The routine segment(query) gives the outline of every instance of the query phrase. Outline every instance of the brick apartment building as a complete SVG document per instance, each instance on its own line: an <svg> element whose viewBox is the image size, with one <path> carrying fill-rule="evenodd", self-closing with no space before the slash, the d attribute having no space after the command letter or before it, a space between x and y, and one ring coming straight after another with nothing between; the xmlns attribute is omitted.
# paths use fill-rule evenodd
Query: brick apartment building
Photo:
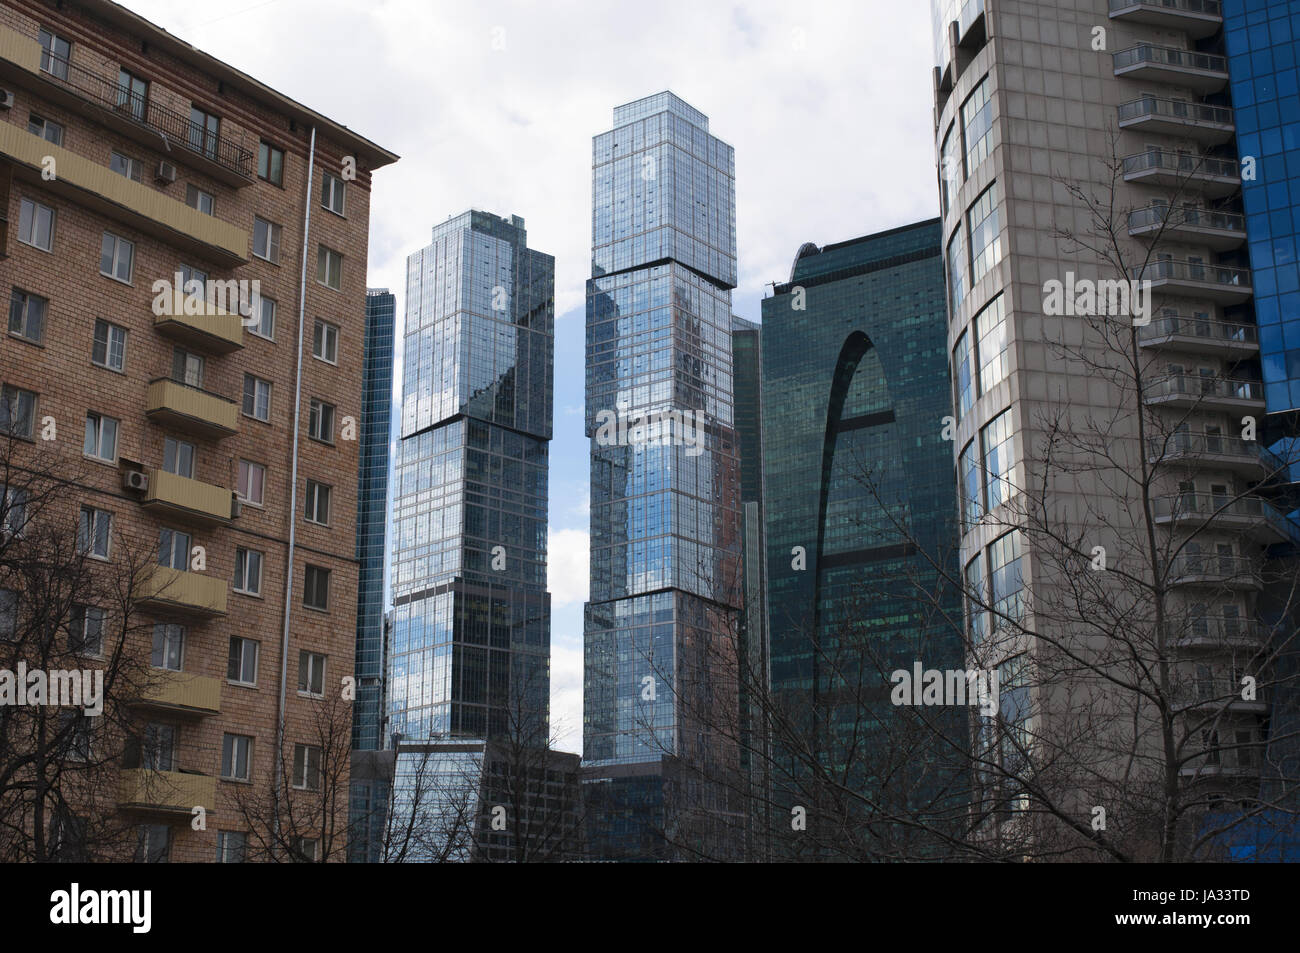
<svg viewBox="0 0 1300 953"><path fill-rule="evenodd" d="M5 857L167 860L343 859L351 734L335 723L349 712L342 681L354 671L358 567L355 548L371 173L397 156L107 0L0 4L0 281L11 302L8 333L0 337L6 480L14 486L55 471L76 473L41 518L75 533L80 560L103 576L130 574L129 610L111 605L57 607L33 624L38 600L21 589L21 561L0 559L0 638L51 625L81 647L86 669L130 658L139 671L119 679L101 719L72 718L82 763L102 760L94 783L65 772L69 794L55 803L0 786L0 815L24 817L24 832L0 837L44 846ZM173 297L154 286L180 273L192 298ZM9 492L4 517L11 529L25 496ZM20 659L0 641L0 669ZM222 297L229 281L246 283L239 298Z"/></svg>

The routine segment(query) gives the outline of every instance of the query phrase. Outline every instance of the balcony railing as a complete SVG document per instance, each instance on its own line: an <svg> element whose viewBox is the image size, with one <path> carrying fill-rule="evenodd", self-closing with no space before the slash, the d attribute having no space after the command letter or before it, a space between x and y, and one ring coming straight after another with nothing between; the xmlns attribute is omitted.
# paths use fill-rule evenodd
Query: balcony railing
<svg viewBox="0 0 1300 953"><path fill-rule="evenodd" d="M1179 100L1166 100L1153 97L1144 98L1118 106L1119 120L1123 122L1147 118L1165 118L1175 120L1229 126L1233 125L1233 112L1231 108Z"/></svg>
<svg viewBox="0 0 1300 953"><path fill-rule="evenodd" d="M1143 44L1113 54L1113 66L1116 71L1141 64L1147 64L1227 74L1227 62L1225 57L1216 55Z"/></svg>
<svg viewBox="0 0 1300 953"><path fill-rule="evenodd" d="M1222 7L1221 0L1109 0L1109 10L1112 12L1133 6L1139 2L1149 6L1158 6L1181 12L1218 16L1222 16Z"/></svg>
<svg viewBox="0 0 1300 953"><path fill-rule="evenodd" d="M1129 215L1128 226L1131 230L1164 224L1169 228L1190 227L1210 229L1231 232L1245 232L1245 219L1242 215L1196 208L1174 207L1163 205L1154 205L1132 211Z"/></svg>
<svg viewBox="0 0 1300 953"><path fill-rule="evenodd" d="M219 439L238 432L239 406L230 399L169 378L159 378L150 382L147 394L146 415L163 424L209 439Z"/></svg>
<svg viewBox="0 0 1300 953"><path fill-rule="evenodd" d="M1247 289L1251 288L1251 272L1247 269L1175 259L1158 259L1147 263L1145 268L1138 267L1133 269L1132 277L1139 280L1144 279L1155 281L1161 280L1208 283L1227 287Z"/></svg>
<svg viewBox="0 0 1300 953"><path fill-rule="evenodd" d="M216 780L213 776L186 772L139 769L121 771L118 803L121 808L170 814L192 814L194 807L202 807L211 813L215 808Z"/></svg>
<svg viewBox="0 0 1300 953"><path fill-rule="evenodd" d="M1153 499L1153 514L1157 521L1166 522L1192 521L1223 526L1249 524L1253 526L1266 527L1283 538L1296 538L1300 529L1268 502L1259 497L1251 496L1236 498L1214 494L1187 492L1171 497Z"/></svg>
<svg viewBox="0 0 1300 953"><path fill-rule="evenodd" d="M159 135L168 146L184 148L249 181L253 178L254 153L242 144L193 122L191 118L134 93L118 84L117 79L103 76L79 66L64 58L42 50L39 69L45 77L97 105L133 121ZM24 24L17 30L32 39L39 39L37 27Z"/></svg>
<svg viewBox="0 0 1300 953"><path fill-rule="evenodd" d="M221 710L221 681L216 678L189 673L158 669L151 669L146 684L141 688L135 704L176 714L201 717L219 714Z"/></svg>
<svg viewBox="0 0 1300 953"><path fill-rule="evenodd" d="M1200 553L1183 553L1171 560L1168 566L1167 581L1173 585L1184 584L1193 585L1199 582L1223 585L1233 583L1259 588L1261 577L1261 565L1258 560L1240 556ZM1240 639L1252 634L1258 636L1253 624L1237 618L1216 616L1197 619L1192 624L1193 634L1199 634L1204 630L1205 637L1222 636L1224 640Z"/></svg>
<svg viewBox="0 0 1300 953"><path fill-rule="evenodd" d="M1162 315L1139 329L1138 339L1142 344L1155 339L1178 337L1189 338L1231 346L1258 346L1258 329L1253 325L1217 321L1194 315L1175 314L1171 315Z"/></svg>
<svg viewBox="0 0 1300 953"><path fill-rule="evenodd" d="M1285 461L1258 442L1229 435L1194 432L1175 432L1164 438L1152 439L1149 444L1149 455L1154 460L1186 456L1229 457L1257 463L1271 472L1280 473L1285 470Z"/></svg>
<svg viewBox="0 0 1300 953"><path fill-rule="evenodd" d="M1208 156L1203 156L1185 153L1172 153L1158 150L1149 151L1128 156L1123 159L1122 172L1127 176L1150 170L1158 170L1181 174L1188 177L1203 176L1225 177L1235 179L1239 178L1239 167L1235 161Z"/></svg>
<svg viewBox="0 0 1300 953"><path fill-rule="evenodd" d="M1152 381L1146 391L1146 397L1153 398L1172 396L1225 399L1262 402L1264 398L1263 384L1257 381L1207 377L1189 374L1173 374Z"/></svg>

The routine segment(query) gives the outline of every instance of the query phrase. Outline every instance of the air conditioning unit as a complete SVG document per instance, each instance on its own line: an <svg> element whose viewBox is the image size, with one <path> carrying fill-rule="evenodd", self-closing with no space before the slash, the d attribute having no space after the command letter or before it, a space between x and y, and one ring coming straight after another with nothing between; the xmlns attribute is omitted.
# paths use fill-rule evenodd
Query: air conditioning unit
<svg viewBox="0 0 1300 953"><path fill-rule="evenodd" d="M231 518L236 519L240 517L242 512L242 503L232 491L231 514Z"/></svg>
<svg viewBox="0 0 1300 953"><path fill-rule="evenodd" d="M14 93L10 90L4 89L0 89L0 109L7 110L12 108L15 103Z"/></svg>
<svg viewBox="0 0 1300 953"><path fill-rule="evenodd" d="M176 179L176 168L174 164L166 161L160 161L156 171L156 180L164 182L173 183Z"/></svg>
<svg viewBox="0 0 1300 953"><path fill-rule="evenodd" d="M122 485L124 489L139 491L147 491L149 484L149 477L146 472L139 470L128 470L122 473Z"/></svg>

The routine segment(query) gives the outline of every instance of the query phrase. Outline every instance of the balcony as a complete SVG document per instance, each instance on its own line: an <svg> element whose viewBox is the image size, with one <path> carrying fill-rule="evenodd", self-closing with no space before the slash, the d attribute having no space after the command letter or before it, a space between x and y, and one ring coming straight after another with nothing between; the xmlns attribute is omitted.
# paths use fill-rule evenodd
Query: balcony
<svg viewBox="0 0 1300 953"><path fill-rule="evenodd" d="M1245 359L1258 353L1259 347L1257 328L1253 325L1216 321L1203 316L1180 314L1163 314L1147 325L1139 328L1138 339L1140 346L1160 350L1173 350L1178 352L1216 354L1235 360Z"/></svg>
<svg viewBox="0 0 1300 953"><path fill-rule="evenodd" d="M213 776L175 771L162 771L147 769L130 769L121 771L118 804L121 809L163 814L191 815L194 808L202 806L209 814L215 812L216 794L216 780Z"/></svg>
<svg viewBox="0 0 1300 953"><path fill-rule="evenodd" d="M1216 55L1146 44L1142 44L1113 54L1114 76L1150 82L1168 83L1191 89L1202 95L1222 90L1229 80L1228 65L1225 57Z"/></svg>
<svg viewBox="0 0 1300 953"><path fill-rule="evenodd" d="M1300 529L1269 503L1259 497L1249 496L1238 498L1213 494L1186 492L1173 497L1153 500L1153 516L1156 524L1172 526L1190 526L1196 529L1207 527L1225 531L1239 531L1263 540L1278 542L1300 537Z"/></svg>
<svg viewBox="0 0 1300 953"><path fill-rule="evenodd" d="M254 183L254 152L241 141L234 140L228 135L207 132L185 115L145 98L135 96L119 86L116 75L106 76L65 59L44 52L38 41L38 28L33 20L28 24L10 16L0 26L0 77L34 89L38 95L54 101L79 114L90 115L92 119L147 147L175 155L177 160L229 185L240 188Z"/></svg>
<svg viewBox="0 0 1300 953"><path fill-rule="evenodd" d="M234 402L218 395L166 378L161 378L150 382L147 396L146 415L155 423L206 439L218 440L238 432L239 408Z"/></svg>
<svg viewBox="0 0 1300 953"><path fill-rule="evenodd" d="M1220 0L1109 0L1109 18L1126 22L1153 26L1168 30L1181 31L1198 40L1212 35L1222 26L1222 10Z"/></svg>
<svg viewBox="0 0 1300 953"><path fill-rule="evenodd" d="M1265 405L1263 386L1257 381L1228 379L1183 373L1170 375L1151 381L1144 394L1144 399L1148 406L1171 406L1181 409L1218 410L1233 412L1263 412Z"/></svg>
<svg viewBox="0 0 1300 953"><path fill-rule="evenodd" d="M1196 433L1180 430L1162 439L1152 439L1149 444L1148 462L1152 465L1162 464L1208 470L1225 470L1243 474L1257 480L1285 473L1285 462L1257 441L1250 441L1217 433Z"/></svg>
<svg viewBox="0 0 1300 953"><path fill-rule="evenodd" d="M144 509L162 518L201 528L229 525L234 517L232 490L157 469L149 469L149 485L140 502Z"/></svg>
<svg viewBox="0 0 1300 953"><path fill-rule="evenodd" d="M1123 175L1126 182L1162 187L1169 190L1182 191L1190 187L1213 198L1222 198L1235 192L1241 188L1240 167L1236 161L1214 157L1153 149L1123 158L1122 166Z"/></svg>
<svg viewBox="0 0 1300 953"><path fill-rule="evenodd" d="M225 615L227 611L227 582L221 578L160 566L152 568L139 584L136 593L136 602L153 610L205 617Z"/></svg>
<svg viewBox="0 0 1300 953"><path fill-rule="evenodd" d="M1128 217L1128 230L1131 237L1148 239L1169 238L1211 248L1216 251L1225 251L1239 246L1246 241L1245 219L1243 215L1191 207L1154 205L1132 211Z"/></svg>
<svg viewBox="0 0 1300 953"><path fill-rule="evenodd" d="M1168 585L1256 591L1262 589L1261 564L1256 560L1245 557L1213 554L1182 553L1169 563L1166 579ZM1193 639L1195 644L1212 643L1216 645L1259 643L1261 635L1257 625L1229 617L1214 617L1195 619L1191 630L1180 642Z"/></svg>
<svg viewBox="0 0 1300 953"><path fill-rule="evenodd" d="M1253 293L1250 270L1233 267L1207 264L1199 261L1171 259L1158 259L1147 263L1146 267L1133 270L1134 279L1150 281L1152 291L1169 295L1192 297L1221 304L1237 304L1249 299Z"/></svg>
<svg viewBox="0 0 1300 953"><path fill-rule="evenodd" d="M221 683L219 679L187 673L156 669L149 671L148 682L141 690L138 697L133 703L136 707L147 708L175 715L194 717L205 717L221 714Z"/></svg>
<svg viewBox="0 0 1300 953"><path fill-rule="evenodd" d="M1118 107L1119 127L1137 132L1160 134L1189 138L1205 144L1223 144L1235 134L1233 111L1229 108L1185 101L1145 97Z"/></svg>
<svg viewBox="0 0 1300 953"><path fill-rule="evenodd" d="M218 355L225 355L243 347L243 320L237 310L233 312L215 301L211 302L197 295L188 295L178 292L165 302L160 314L155 310L154 325L157 332L190 348Z"/></svg>
<svg viewBox="0 0 1300 953"><path fill-rule="evenodd" d="M1240 714L1266 714L1268 710L1268 701L1263 690L1257 690L1256 699L1246 700L1242 698L1243 685L1226 677L1197 678L1179 686L1174 696L1180 706L1186 709L1208 710L1221 709ZM1199 621L1210 622L1223 620L1194 620L1193 626Z"/></svg>

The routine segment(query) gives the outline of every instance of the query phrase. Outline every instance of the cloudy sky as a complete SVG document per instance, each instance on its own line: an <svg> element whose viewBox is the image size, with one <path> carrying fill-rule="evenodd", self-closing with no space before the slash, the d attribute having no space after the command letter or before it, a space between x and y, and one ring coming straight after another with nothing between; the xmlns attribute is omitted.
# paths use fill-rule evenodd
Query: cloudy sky
<svg viewBox="0 0 1300 953"><path fill-rule="evenodd" d="M368 285L395 291L401 318L406 255L428 243L430 226L470 207L525 217L531 246L557 257L555 436L551 449L550 584L553 601L552 719L560 748L581 751L582 605L587 593L587 443L581 432L583 365L583 286L589 270L591 136L610 128L612 107L669 88L710 117L710 131L736 148L739 285L734 296L736 314L757 321L766 284L787 279L793 255L802 242L829 243L937 216L932 135L929 4L926 0L813 0L730 3L719 0L515 0L262 0L124 0L129 8L180 37L403 156L374 177Z"/></svg>

